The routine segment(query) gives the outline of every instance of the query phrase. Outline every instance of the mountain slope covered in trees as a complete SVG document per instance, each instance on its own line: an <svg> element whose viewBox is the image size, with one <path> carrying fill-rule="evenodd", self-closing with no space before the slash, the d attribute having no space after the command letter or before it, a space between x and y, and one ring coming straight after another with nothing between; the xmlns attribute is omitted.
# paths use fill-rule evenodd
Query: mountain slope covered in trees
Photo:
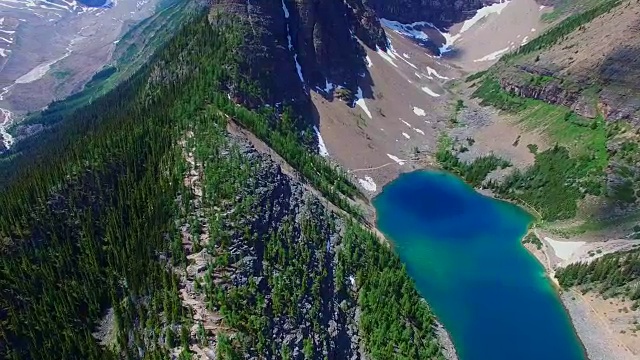
<svg viewBox="0 0 640 360"><path fill-rule="evenodd" d="M0 193L0 357L14 359L204 358L213 355L221 359L257 358L334 359L381 358L442 359L442 348L434 333L434 315L420 298L398 257L362 224L356 202L360 194L339 169L309 149L309 129L295 112L285 108L259 107L250 110L234 102L228 91L260 96L261 88L243 71L241 57L251 29L231 14L205 10L196 14L130 78L90 104L63 115L63 119L40 135L41 145L23 149L1 163L4 181ZM233 123L253 132L261 143L230 130ZM279 155L280 163L253 147L265 143Z"/></svg>

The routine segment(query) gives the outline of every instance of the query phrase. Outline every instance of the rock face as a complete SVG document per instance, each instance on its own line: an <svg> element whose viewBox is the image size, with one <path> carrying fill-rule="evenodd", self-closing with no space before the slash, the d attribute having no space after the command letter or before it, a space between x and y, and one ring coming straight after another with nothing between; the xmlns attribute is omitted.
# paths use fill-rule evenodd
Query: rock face
<svg viewBox="0 0 640 360"><path fill-rule="evenodd" d="M403 22L427 21L446 28L453 23L462 21L470 16L487 1L480 0L448 1L426 0L418 1L396 0L392 1L372 0L287 0L275 1L239 0L212 0L212 21L223 21L215 15L221 13L234 16L237 20L230 26L246 25L248 34L242 54L244 61L243 73L247 74L251 80L258 82L263 90L260 95L238 94L229 89L236 100L250 106L263 103L274 104L281 102L299 104L303 107L309 103L308 90L317 88L328 94L338 85L356 91L358 82L367 71L363 46L386 48L388 42L379 21L380 17Z"/></svg>
<svg viewBox="0 0 640 360"><path fill-rule="evenodd" d="M357 80L366 67L362 48L355 35L361 37L368 46L385 45L386 39L373 11L357 1L352 7L339 0L320 1L302 0L269 1L215 0L211 10L213 21L217 21L214 14L221 13L234 16L242 26L246 26L249 36L245 40L245 47L242 51L246 73L251 79L260 83L264 94L250 98L243 97L241 101L248 105L255 105L259 103L298 102L308 102L306 94L309 88L326 88L328 83L343 85L350 88L355 86Z"/></svg>
<svg viewBox="0 0 640 360"><path fill-rule="evenodd" d="M422 21L430 22L439 27L447 28L452 24L463 21L474 14L477 9L481 8L484 4L498 2L500 1L466 0L451 1L441 0L396 0L392 1L384 0L368 0L369 5L375 9L379 17L397 21L404 23L410 23Z"/></svg>
<svg viewBox="0 0 640 360"><path fill-rule="evenodd" d="M618 51L610 56L601 66L595 77L573 77L567 76L559 71L551 71L530 66L520 66L517 72L510 71L500 76L500 84L503 89L522 97L537 99L550 103L567 107L579 115L591 119L595 118L600 114L608 121L624 120L635 127L640 127L640 86L632 80L640 78L640 67L631 60L616 59ZM623 52L628 53L629 49Z"/></svg>

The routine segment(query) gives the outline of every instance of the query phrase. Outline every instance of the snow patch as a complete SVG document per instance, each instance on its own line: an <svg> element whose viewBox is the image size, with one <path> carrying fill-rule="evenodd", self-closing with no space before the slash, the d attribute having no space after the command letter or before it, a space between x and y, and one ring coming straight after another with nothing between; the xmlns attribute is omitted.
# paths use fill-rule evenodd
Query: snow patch
<svg viewBox="0 0 640 360"><path fill-rule="evenodd" d="M525 36L522 41L521 46L526 45L528 42L528 36Z"/></svg>
<svg viewBox="0 0 640 360"><path fill-rule="evenodd" d="M550 244L549 245L553 248L555 255L559 258L563 260L568 260L574 252L584 245L586 243L582 241L576 241L572 242L568 241L557 241L547 237L543 239Z"/></svg>
<svg viewBox="0 0 640 360"><path fill-rule="evenodd" d="M282 0L282 8L286 19L288 19L290 16L290 12L289 14L288 8L287 8L285 3L284 0Z"/></svg>
<svg viewBox="0 0 640 360"><path fill-rule="evenodd" d="M443 76L442 76L434 69L428 66L427 67L427 75L429 76L433 75L440 79L444 80L448 80L450 78Z"/></svg>
<svg viewBox="0 0 640 360"><path fill-rule="evenodd" d="M324 142L320 132L317 126L313 126L314 130L318 138L318 142L319 154L324 157L330 156L329 155L329 153L325 143Z"/></svg>
<svg viewBox="0 0 640 360"><path fill-rule="evenodd" d="M377 188L376 184L370 176L365 176L364 179L358 179L358 181L362 187L366 190L370 192L376 192Z"/></svg>
<svg viewBox="0 0 640 360"><path fill-rule="evenodd" d="M400 59L406 63L413 68L417 70L418 70L418 67L412 63L407 60L395 51L395 49L390 45L389 46L390 53L396 56L393 58L397 58L396 57Z"/></svg>
<svg viewBox="0 0 640 360"><path fill-rule="evenodd" d="M298 54L294 54L294 59L296 66L297 72L301 82L302 82L304 88L305 81L302 72L302 68L299 62L298 61Z"/></svg>
<svg viewBox="0 0 640 360"><path fill-rule="evenodd" d="M507 7L510 1L502 1L499 3L495 3L489 6L484 7L478 10L474 16L470 19L464 22L460 31L459 34L463 33L473 27L477 23L481 20L490 15L495 14L500 15L503 10Z"/></svg>
<svg viewBox="0 0 640 360"><path fill-rule="evenodd" d="M413 128L413 130L422 135L426 135L425 134L422 130L415 128Z"/></svg>
<svg viewBox="0 0 640 360"><path fill-rule="evenodd" d="M401 119L400 119L406 126L412 128L412 126L407 122Z"/></svg>
<svg viewBox="0 0 640 360"><path fill-rule="evenodd" d="M402 134L405 138L410 139L410 137L407 133L403 132L402 133Z"/></svg>
<svg viewBox="0 0 640 360"><path fill-rule="evenodd" d="M499 50L498 50L479 59L474 60L474 62L491 61L498 59L503 55L511 49L507 46L506 48Z"/></svg>
<svg viewBox="0 0 640 360"><path fill-rule="evenodd" d="M510 2L509 0L505 1L501 0L499 3L495 3L489 6L484 7L478 10L474 16L470 19L466 20L463 24L460 30L456 35L452 35L438 30L443 35L445 39L445 43L440 47L440 52L445 53L451 51L455 42L461 37L463 33L472 28L476 23L492 14L499 15L506 7Z"/></svg>
<svg viewBox="0 0 640 360"><path fill-rule="evenodd" d="M11 51L12 50L8 50L6 49L0 48L0 56L3 57L7 57L8 55Z"/></svg>
<svg viewBox="0 0 640 360"><path fill-rule="evenodd" d="M401 22L381 18L380 23L384 26L400 34L419 40L425 41L429 39L429 38L423 31L415 29L418 27L422 27L427 25L432 26L430 23L424 22L418 22L407 24L399 23Z"/></svg>
<svg viewBox="0 0 640 360"><path fill-rule="evenodd" d="M395 156L390 154L387 154L388 157L392 160L396 162L396 163L400 165L404 165L406 161L407 160L402 160Z"/></svg>
<svg viewBox="0 0 640 360"><path fill-rule="evenodd" d="M426 112L422 109L414 106L413 109L413 111L416 115L421 116L426 116Z"/></svg>
<svg viewBox="0 0 640 360"><path fill-rule="evenodd" d="M395 56L394 54L389 52L390 51L384 51L378 47L376 47L376 53L378 54L385 60L395 67L399 67L397 65L394 61Z"/></svg>
<svg viewBox="0 0 640 360"><path fill-rule="evenodd" d="M368 54L365 59L366 59L367 67L370 68L374 65L373 64L370 57L369 56Z"/></svg>
<svg viewBox="0 0 640 360"><path fill-rule="evenodd" d="M533 28L532 27L531 32L535 32L536 30L537 29Z"/></svg>
<svg viewBox="0 0 640 360"><path fill-rule="evenodd" d="M424 86L420 89L426 93L431 96L434 97L438 97L441 96L430 89L426 86Z"/></svg>
<svg viewBox="0 0 640 360"><path fill-rule="evenodd" d="M367 106L364 97L363 99L363 94L362 90L359 86L357 91L355 104L360 107L362 108L362 109L367 115L370 119L372 119L372 115Z"/></svg>
<svg viewBox="0 0 640 360"><path fill-rule="evenodd" d="M402 56L408 59L410 59L410 56L406 53L401 54L404 55Z"/></svg>
<svg viewBox="0 0 640 360"><path fill-rule="evenodd" d="M335 87L336 86L327 79L325 79L325 87L324 89L320 89L322 90L326 93L329 94Z"/></svg>

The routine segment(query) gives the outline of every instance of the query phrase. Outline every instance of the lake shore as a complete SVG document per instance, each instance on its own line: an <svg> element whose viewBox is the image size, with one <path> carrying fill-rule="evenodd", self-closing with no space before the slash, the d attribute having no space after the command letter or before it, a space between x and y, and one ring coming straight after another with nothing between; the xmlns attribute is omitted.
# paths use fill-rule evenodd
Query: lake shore
<svg viewBox="0 0 640 360"><path fill-rule="evenodd" d="M614 333L609 325L607 317L598 313L590 302L590 298L573 289L564 291L555 276L555 271L565 260L566 254L561 253L573 244L554 240L548 241L546 237L540 235L534 228L533 232L542 243L540 250L536 245L529 243L523 245L539 262L544 268L546 274L558 291L560 300L569 315L574 328L584 347L589 360L632 360L637 358L618 336L619 334Z"/></svg>

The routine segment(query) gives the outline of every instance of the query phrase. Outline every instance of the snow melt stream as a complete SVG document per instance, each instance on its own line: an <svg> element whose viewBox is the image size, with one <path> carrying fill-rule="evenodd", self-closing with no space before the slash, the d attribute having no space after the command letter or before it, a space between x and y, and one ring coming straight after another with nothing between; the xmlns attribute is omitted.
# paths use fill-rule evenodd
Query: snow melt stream
<svg viewBox="0 0 640 360"><path fill-rule="evenodd" d="M7 132L7 129L11 123L12 113L8 110L0 108L0 112L2 117L2 123L0 123L0 137L5 147L8 149L13 145L14 139L12 135Z"/></svg>
<svg viewBox="0 0 640 360"><path fill-rule="evenodd" d="M282 0L282 7L284 14L286 20L287 18L287 25L286 23L287 30L288 46L289 50L294 52L293 56L299 78L302 83L303 89L307 90L306 89L306 84L303 75L302 68L298 60L298 55L293 48L289 22L290 13L284 1Z"/></svg>

